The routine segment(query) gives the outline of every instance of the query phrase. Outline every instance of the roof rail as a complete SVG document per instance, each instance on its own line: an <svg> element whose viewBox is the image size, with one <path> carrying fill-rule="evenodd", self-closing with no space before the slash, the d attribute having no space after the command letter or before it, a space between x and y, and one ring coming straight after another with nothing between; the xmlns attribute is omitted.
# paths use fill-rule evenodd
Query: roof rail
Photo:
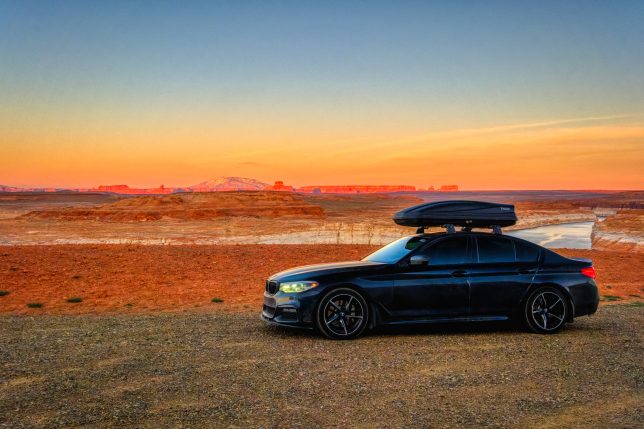
<svg viewBox="0 0 644 429"><path fill-rule="evenodd" d="M499 235L503 234L501 226L497 225L491 225L488 227L477 227L483 229L487 228L492 229L493 234L499 234ZM456 232L455 224L443 224L442 227L446 229L446 233L451 234ZM417 227L416 234L424 234L426 228L425 226ZM460 232L472 232L472 227L465 226L461 228Z"/></svg>

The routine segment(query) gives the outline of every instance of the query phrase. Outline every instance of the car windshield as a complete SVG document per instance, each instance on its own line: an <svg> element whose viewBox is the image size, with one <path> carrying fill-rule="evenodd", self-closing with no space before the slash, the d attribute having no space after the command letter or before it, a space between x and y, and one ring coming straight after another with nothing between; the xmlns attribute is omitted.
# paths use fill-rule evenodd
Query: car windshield
<svg viewBox="0 0 644 429"><path fill-rule="evenodd" d="M421 236L413 236L411 237L405 237L395 241L385 246L364 258L363 261L376 262L392 264L397 262L414 250L428 242L428 238Z"/></svg>

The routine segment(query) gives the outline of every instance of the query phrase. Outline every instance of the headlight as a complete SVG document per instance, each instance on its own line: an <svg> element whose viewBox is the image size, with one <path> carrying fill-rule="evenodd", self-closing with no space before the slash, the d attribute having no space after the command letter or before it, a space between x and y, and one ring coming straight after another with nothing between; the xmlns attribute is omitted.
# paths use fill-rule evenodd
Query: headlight
<svg viewBox="0 0 644 429"><path fill-rule="evenodd" d="M314 281L303 281L299 282L286 282L280 283L279 288L281 292L290 293L298 293L303 292L310 289L318 286L318 283Z"/></svg>

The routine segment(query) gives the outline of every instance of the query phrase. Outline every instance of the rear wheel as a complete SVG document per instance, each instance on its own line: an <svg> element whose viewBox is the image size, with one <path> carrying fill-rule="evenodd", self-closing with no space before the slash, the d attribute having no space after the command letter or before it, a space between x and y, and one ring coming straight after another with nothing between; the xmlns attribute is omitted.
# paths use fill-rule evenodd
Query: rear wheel
<svg viewBox="0 0 644 429"><path fill-rule="evenodd" d="M351 339L357 337L363 332L367 325L369 314L368 306L361 294L350 288L339 288L331 291L322 298L318 307L316 321L316 326L320 332L328 338L337 339Z"/></svg>
<svg viewBox="0 0 644 429"><path fill-rule="evenodd" d="M524 312L524 318L527 326L534 332L545 334L550 334L558 332L563 328L568 317L568 299L562 292L553 287L543 287L536 290L531 294L526 302Z"/></svg>

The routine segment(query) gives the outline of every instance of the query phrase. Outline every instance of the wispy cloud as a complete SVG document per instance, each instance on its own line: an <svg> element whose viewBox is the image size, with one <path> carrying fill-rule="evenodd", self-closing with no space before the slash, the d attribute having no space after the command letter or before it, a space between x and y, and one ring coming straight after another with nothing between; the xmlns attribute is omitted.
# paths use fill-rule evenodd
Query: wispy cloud
<svg viewBox="0 0 644 429"><path fill-rule="evenodd" d="M419 136L410 137L410 136L382 141L343 142L329 145L336 148L327 148L327 152L318 154L317 158L331 159L341 157L349 157L369 152L371 158L375 154L382 154L387 150L425 151L439 150L447 145L459 144L460 141L467 140L469 145L481 144L486 145L490 144L490 138L498 135L499 137L518 132L554 129L569 128L582 129L595 126L595 124L602 122L637 118L644 119L644 113L632 113L628 114L581 117L503 125L479 128L465 128L440 131Z"/></svg>
<svg viewBox="0 0 644 429"><path fill-rule="evenodd" d="M434 136L444 134L484 134L501 132L528 129L558 126L559 125L568 125L579 124L620 119L635 118L639 117L644 118L644 113L638 113L636 114L626 114L606 116L595 116L572 118L556 120L526 123L506 125L490 127L469 129L464 129L448 131L444 133L433 134L429 136Z"/></svg>

